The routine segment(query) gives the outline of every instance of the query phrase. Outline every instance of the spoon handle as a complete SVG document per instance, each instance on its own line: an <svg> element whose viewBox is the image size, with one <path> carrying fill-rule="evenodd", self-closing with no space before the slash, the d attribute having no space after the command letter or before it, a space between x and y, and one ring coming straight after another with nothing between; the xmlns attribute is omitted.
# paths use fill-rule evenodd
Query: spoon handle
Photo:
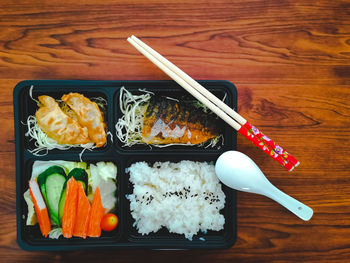
<svg viewBox="0 0 350 263"><path fill-rule="evenodd" d="M311 218L313 214L313 210L309 207L288 195L281 191L277 188L271 184L268 190L263 194L266 196L274 200L280 204L305 221L307 221Z"/></svg>

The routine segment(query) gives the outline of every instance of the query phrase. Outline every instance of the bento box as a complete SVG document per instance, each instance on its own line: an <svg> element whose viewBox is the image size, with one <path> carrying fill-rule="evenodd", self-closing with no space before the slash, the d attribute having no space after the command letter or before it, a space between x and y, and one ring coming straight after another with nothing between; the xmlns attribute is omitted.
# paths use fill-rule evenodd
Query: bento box
<svg viewBox="0 0 350 263"><path fill-rule="evenodd" d="M120 108L120 93L122 88L132 93L137 94L146 90L158 96L166 96L181 100L195 100L173 81L91 81L69 80L27 80L17 84L13 92L16 156L16 197L17 219L17 241L21 248L34 251L41 250L71 250L109 248L138 248L161 249L215 249L231 247L235 243L237 230L236 219L236 192L221 184L221 188L225 195L225 203L219 214L224 216L225 221L222 229L218 231L211 230L197 233L190 239L181 234L174 234L164 227L157 231L146 234L140 234L131 213L130 201L128 197L132 193L134 185L130 181L130 174L129 167L133 164L139 162L145 162L151 165L157 162L167 162L178 163L184 160L196 162L206 162L214 164L219 155L228 150L236 150L236 132L227 125L222 124L222 137L219 145L212 147L192 145L175 145L167 147L152 147L148 145L138 144L130 146L123 145L117 136L116 124L123 114ZM103 162L113 163L117 168L115 197L116 201L114 211L119 219L118 226L111 232L102 232L101 237L87 237L86 239L78 237L67 238L61 237L54 239L42 236L38 225L27 225L28 208L24 196L33 171L33 164L40 161L51 161L53 160L76 162L84 161L88 165ZM30 115L34 115L38 107L36 100L41 95L48 95L56 99L69 92L77 92L90 98L95 97L103 98L106 103L105 116L106 128L108 132L107 139L105 146L84 151L80 148L72 148L64 150L58 149L49 150L43 154L34 154L35 141L31 140L27 135L28 129L27 120ZM228 81L212 80L198 82L235 110L237 106L237 95L235 86Z"/></svg>

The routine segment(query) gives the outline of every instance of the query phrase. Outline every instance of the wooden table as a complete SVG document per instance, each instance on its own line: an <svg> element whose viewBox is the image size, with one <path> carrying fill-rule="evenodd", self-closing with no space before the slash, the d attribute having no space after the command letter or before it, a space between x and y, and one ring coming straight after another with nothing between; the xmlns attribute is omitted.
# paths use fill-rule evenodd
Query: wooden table
<svg viewBox="0 0 350 263"><path fill-rule="evenodd" d="M89 0L78 3L72 0L54 1L21 0L17 1L3 0L0 4L0 135L0 249L0 262L141 262L147 260L154 262L221 262L230 260L234 262L347 262L350 258L350 182L349 178L350 162L349 151L350 127L350 1L185 1L137 0L133 1ZM277 141L301 161L301 165L290 174L242 137L238 135L238 150L250 156L259 166L273 184L313 208L315 216L308 222L304 222L271 200L257 195L238 193L238 236L236 244L228 250L159 251L139 250L56 252L27 252L20 249L16 242L15 156L12 91L17 82L27 79L141 80L169 79L164 74L135 50L125 39L134 33L196 79L223 79L233 82L238 87L238 112Z"/></svg>

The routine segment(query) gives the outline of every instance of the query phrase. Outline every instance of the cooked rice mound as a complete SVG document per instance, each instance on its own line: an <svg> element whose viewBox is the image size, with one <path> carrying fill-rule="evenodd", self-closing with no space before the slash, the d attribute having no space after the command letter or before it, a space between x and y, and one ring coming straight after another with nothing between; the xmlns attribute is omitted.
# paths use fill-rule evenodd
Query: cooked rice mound
<svg viewBox="0 0 350 263"><path fill-rule="evenodd" d="M224 208L225 200L225 195L221 189L221 185L215 173L214 165L204 162L182 161L178 163L164 162L157 162L153 166L149 166L146 162L139 162L132 164L129 169L130 177L130 181L134 186L133 193L128 196L132 216L135 220L134 225L142 235L152 232L156 232L165 226L171 233L184 234L186 238L192 240L192 237L200 231L205 232L209 230L219 231L223 228L225 221L224 215L220 214L220 210Z"/></svg>

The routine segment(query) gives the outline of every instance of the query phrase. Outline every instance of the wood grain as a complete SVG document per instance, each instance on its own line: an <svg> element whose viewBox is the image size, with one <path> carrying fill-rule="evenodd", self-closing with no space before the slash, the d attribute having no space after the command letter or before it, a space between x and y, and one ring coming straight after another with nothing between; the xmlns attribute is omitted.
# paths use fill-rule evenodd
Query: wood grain
<svg viewBox="0 0 350 263"><path fill-rule="evenodd" d="M227 261L246 262L347 262L350 257L350 184L348 179L350 168L349 146L350 132L350 1L262 1L258 0L246 1L182 1L140 0L134 1L90 0L80 3L71 0L57 1L20 0L16 1L2 0L0 7L0 170L0 262L99 262L103 261L132 262L147 260L154 262L223 262ZM292 153L302 163L291 175L263 154L242 137L238 137L238 149L251 157L276 186L313 208L316 213L310 222L303 222L275 203L265 198L245 193L238 193L238 242L228 250L186 251L123 250L60 252L27 252L20 249L16 242L15 158L12 91L17 82L27 79L141 80L146 79L168 79L165 75L142 56L125 39L132 34L136 35L196 79L226 79L236 84L238 91L238 112Z"/></svg>

